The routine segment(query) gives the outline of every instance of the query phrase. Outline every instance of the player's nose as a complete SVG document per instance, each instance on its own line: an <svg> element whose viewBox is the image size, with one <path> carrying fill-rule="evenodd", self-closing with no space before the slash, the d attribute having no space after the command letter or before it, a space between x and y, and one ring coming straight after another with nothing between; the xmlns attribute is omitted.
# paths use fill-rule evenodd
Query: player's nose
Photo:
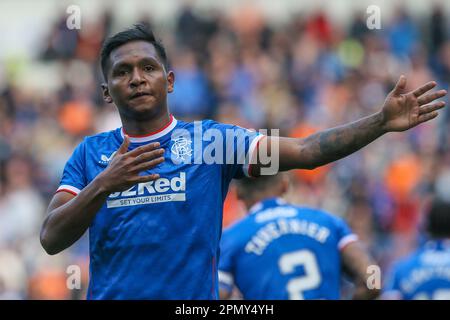
<svg viewBox="0 0 450 320"><path fill-rule="evenodd" d="M142 84L145 83L145 78L139 68L133 68L133 69L130 80L130 86L133 87L137 87Z"/></svg>

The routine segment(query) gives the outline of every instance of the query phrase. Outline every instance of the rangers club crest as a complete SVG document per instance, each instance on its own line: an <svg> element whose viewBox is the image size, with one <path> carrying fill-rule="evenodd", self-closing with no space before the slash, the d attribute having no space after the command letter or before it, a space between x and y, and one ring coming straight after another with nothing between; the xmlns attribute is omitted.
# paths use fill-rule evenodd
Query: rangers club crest
<svg viewBox="0 0 450 320"><path fill-rule="evenodd" d="M176 157L175 161L176 160L186 161L187 160L192 156L192 149L191 147L192 141L183 137L178 137L174 139L172 139L173 145L172 143L171 151Z"/></svg>

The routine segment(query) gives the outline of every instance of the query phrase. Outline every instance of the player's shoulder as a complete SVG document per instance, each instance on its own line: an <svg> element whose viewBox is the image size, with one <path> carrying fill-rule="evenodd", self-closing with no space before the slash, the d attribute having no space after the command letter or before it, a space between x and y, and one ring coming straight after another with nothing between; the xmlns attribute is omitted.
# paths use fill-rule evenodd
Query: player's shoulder
<svg viewBox="0 0 450 320"><path fill-rule="evenodd" d="M219 122L215 120L209 119L204 119L206 120L202 120L202 126L207 129L212 128L210 129L229 130L240 131L252 133L256 131L250 128L246 128L236 124L227 123Z"/></svg>
<svg viewBox="0 0 450 320"><path fill-rule="evenodd" d="M226 141L225 139L246 138L251 139L258 135L257 130L249 129L237 125L231 124L223 123L210 119L204 119L202 120L198 120L187 122L180 120L177 123L175 130L172 134L177 135L185 135L187 131L188 135L199 134L202 136L206 136L215 137L220 136Z"/></svg>
<svg viewBox="0 0 450 320"><path fill-rule="evenodd" d="M224 227L224 232L230 233L231 232L238 232L244 228L247 228L252 222L252 216L248 214L243 217L234 221L228 226L225 229Z"/></svg>
<svg viewBox="0 0 450 320"><path fill-rule="evenodd" d="M91 145L96 145L103 144L107 141L110 141L114 139L118 139L118 136L120 136L120 132L121 128L116 128L116 129L108 131L98 133L84 137L84 138L80 144Z"/></svg>
<svg viewBox="0 0 450 320"><path fill-rule="evenodd" d="M235 238L243 236L251 230L254 223L253 220L253 216L247 214L246 216L239 219L233 222L223 230L223 237Z"/></svg>
<svg viewBox="0 0 450 320"><path fill-rule="evenodd" d="M190 131L201 129L203 130L211 128L216 128L220 129L225 125L221 123L210 119L202 119L189 121L179 120L177 118L177 123L175 129L184 129Z"/></svg>
<svg viewBox="0 0 450 320"><path fill-rule="evenodd" d="M399 275L404 275L416 267L420 265L420 257L423 251L419 249L412 252L402 257L401 257L394 262L391 269L393 273L395 273Z"/></svg>
<svg viewBox="0 0 450 320"><path fill-rule="evenodd" d="M297 210L297 214L302 217L307 218L308 218L317 222L320 222L333 225L338 226L345 222L343 218L337 215L322 209L315 208L306 206L302 206L294 205L294 206Z"/></svg>
<svg viewBox="0 0 450 320"><path fill-rule="evenodd" d="M196 119L188 121L183 120L181 119L177 119L177 127L188 127L192 126L201 125L203 126L208 125L210 126L216 124L221 124L221 123L211 119Z"/></svg>
<svg viewBox="0 0 450 320"><path fill-rule="evenodd" d="M296 208L299 213L307 214L316 216L327 217L332 216L330 213L322 209L315 208L303 205L288 204L288 206L290 206Z"/></svg>

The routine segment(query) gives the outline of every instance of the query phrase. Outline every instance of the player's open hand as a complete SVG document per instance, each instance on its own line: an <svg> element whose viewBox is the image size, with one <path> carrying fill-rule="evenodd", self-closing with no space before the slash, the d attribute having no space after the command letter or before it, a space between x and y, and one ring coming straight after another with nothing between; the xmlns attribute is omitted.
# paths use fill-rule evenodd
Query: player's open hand
<svg viewBox="0 0 450 320"><path fill-rule="evenodd" d="M438 84L433 81L429 82L422 86L410 92L405 92L406 84L406 76L401 76L395 87L387 97L381 112L383 117L383 126L385 131L403 131L416 126L421 123L426 122L438 116L437 110L445 106L445 102L441 101L433 102L437 99L444 97L447 93L445 90L441 90L429 93L428 92Z"/></svg>
<svg viewBox="0 0 450 320"><path fill-rule="evenodd" d="M160 144L156 142L141 146L131 151L128 151L129 143L129 138L125 135L123 143L117 151L109 165L97 178L100 179L102 187L108 192L115 192L127 190L129 188L138 183L146 182L158 179L160 174L139 175L141 173L153 168L164 161L164 149L159 148Z"/></svg>

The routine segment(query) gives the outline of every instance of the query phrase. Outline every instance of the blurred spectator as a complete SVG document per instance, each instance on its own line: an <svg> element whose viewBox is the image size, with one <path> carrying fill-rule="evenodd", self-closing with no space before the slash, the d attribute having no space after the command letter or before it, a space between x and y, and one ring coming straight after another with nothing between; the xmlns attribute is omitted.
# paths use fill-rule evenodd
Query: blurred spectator
<svg viewBox="0 0 450 320"><path fill-rule="evenodd" d="M176 75L176 90L169 95L169 103L171 107L171 111L178 117L192 117L196 119L201 119L210 115L211 100L209 93L207 80L204 73L200 68L197 62L194 54L190 49L186 48L187 49L180 49L178 59L174 60L173 69Z"/></svg>
<svg viewBox="0 0 450 320"><path fill-rule="evenodd" d="M447 18L445 14L444 15L445 9L440 5L435 5L433 9L431 18L430 19L430 34L429 32L430 40L430 54L435 54L439 50L446 40L447 34L446 36Z"/></svg>
<svg viewBox="0 0 450 320"><path fill-rule="evenodd" d="M7 161L5 169L5 178L3 194L0 200L0 235L0 246L10 246L16 242L24 239L30 236L35 235L40 226L45 208L44 203L39 194L32 185L31 176L31 165L29 159L13 156Z"/></svg>
<svg viewBox="0 0 450 320"><path fill-rule="evenodd" d="M414 49L419 43L419 33L417 25L403 8L399 8L396 14L394 21L391 26L389 32L389 40L391 49L393 54L399 58L403 58L407 57L412 54Z"/></svg>
<svg viewBox="0 0 450 320"><path fill-rule="evenodd" d="M24 267L24 263L18 253L9 249L0 249L0 300L5 299L9 300L24 299L28 297L24 293L26 288L27 282L27 277L26 272Z"/></svg>

